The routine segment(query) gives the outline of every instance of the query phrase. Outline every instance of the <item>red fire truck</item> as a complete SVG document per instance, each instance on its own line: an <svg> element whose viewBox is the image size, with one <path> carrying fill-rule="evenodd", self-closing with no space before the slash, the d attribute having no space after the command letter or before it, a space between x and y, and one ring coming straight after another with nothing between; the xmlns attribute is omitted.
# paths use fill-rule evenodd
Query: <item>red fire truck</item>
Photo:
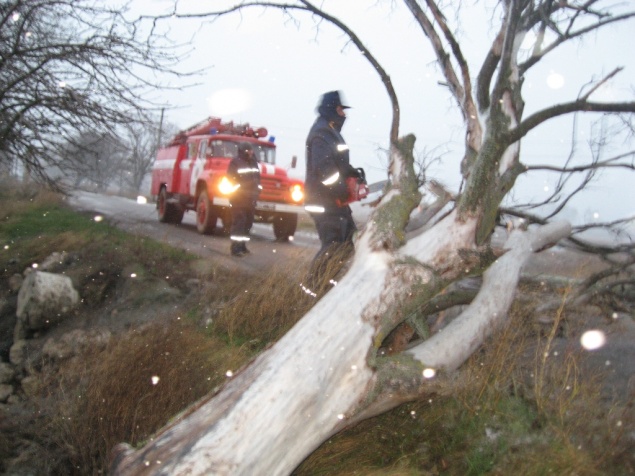
<svg viewBox="0 0 635 476"><path fill-rule="evenodd" d="M276 149L273 136L266 140L268 133L265 127L253 128L246 124L235 124L231 122L224 122L219 118L211 117L175 135L168 145L159 150L152 169L151 195L156 198L159 222L180 224L187 210L196 210L196 227L201 234L213 234L219 217L225 230L230 229L231 215L229 208L229 198L232 188L225 174L231 159L236 156L238 144L242 142L250 142L260 165L262 190L256 208L255 221L272 223L275 237L280 241L287 241L296 231L298 214L303 213L304 185L302 181L288 176L286 170L275 165ZM295 167L295 157L291 166Z"/></svg>

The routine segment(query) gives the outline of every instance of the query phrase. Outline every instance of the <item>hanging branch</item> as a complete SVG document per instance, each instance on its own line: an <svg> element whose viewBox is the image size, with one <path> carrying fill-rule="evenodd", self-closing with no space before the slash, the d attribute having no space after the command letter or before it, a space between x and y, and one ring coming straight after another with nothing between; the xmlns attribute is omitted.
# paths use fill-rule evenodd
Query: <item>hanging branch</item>
<svg viewBox="0 0 635 476"><path fill-rule="evenodd" d="M482 129L478 116L478 112L473 97L471 79L467 62L458 43L448 27L446 19L434 1L425 0L432 13L434 20L450 47L453 56L460 69L462 81L458 77L451 60L452 56L446 52L441 37L437 32L434 25L415 0L404 0L407 6L420 26L423 32L429 40L450 90L459 107L466 125L466 151L463 161L464 165L471 163L481 147ZM466 169L470 168L466 165Z"/></svg>
<svg viewBox="0 0 635 476"><path fill-rule="evenodd" d="M314 6L309 2L305 0L300 0L306 7L308 11L328 21L342 30L349 38L362 54L370 63L378 74L386 90L391 102L393 115L391 123L390 136L390 140L392 144L396 144L399 136L400 110L397 96L390 77L374 56L370 52L365 46L357 35L346 25L338 19L326 13L322 10Z"/></svg>
<svg viewBox="0 0 635 476"><path fill-rule="evenodd" d="M576 21L583 10L578 10L575 15L570 18L567 27L564 32L560 31L552 19L554 13L558 10L562 10L572 7L566 2L557 1L552 9L547 7L540 9L536 12L536 17L529 24L535 24L546 16L551 19L548 22L550 29L556 33L557 37L553 42L538 51L534 50L530 58L519 65L519 72L523 74L547 55L563 44L573 39L581 37L592 31L599 29L608 25L628 20L635 17L635 13L631 12L625 14L612 16L610 15L600 15L601 20L579 29L575 31L572 31Z"/></svg>
<svg viewBox="0 0 635 476"><path fill-rule="evenodd" d="M379 62L354 32L345 23L305 0L299 0L301 5L291 3L262 1L249 1L241 2L225 9L202 13L178 13L176 2L171 13L150 17L146 16L142 18L151 18L155 23L159 20L173 18L215 18L234 13L239 12L243 9L256 7L265 8L274 8L279 9L286 13L292 11L307 12L327 21L341 30L357 48L378 74L386 90L392 106L392 116L390 132L390 140L392 144L396 144L399 136L400 112L399 102L391 78Z"/></svg>
<svg viewBox="0 0 635 476"><path fill-rule="evenodd" d="M607 103L602 103L590 102L583 100L577 100L570 102L557 105L544 109L533 114L522 121L514 130L510 131L510 141L514 142L519 140L525 136L532 130L550 119L560 116L575 112L594 112L617 113L635 113L635 102Z"/></svg>
<svg viewBox="0 0 635 476"><path fill-rule="evenodd" d="M562 166L562 167L547 165L540 165L526 166L526 171L536 171L540 170L551 171L561 173L583 172L589 169L612 168L622 168L630 170L635 170L635 163L620 163L619 160L628 157L635 158L635 151L629 151L629 152L601 161L595 161L590 163L577 166Z"/></svg>

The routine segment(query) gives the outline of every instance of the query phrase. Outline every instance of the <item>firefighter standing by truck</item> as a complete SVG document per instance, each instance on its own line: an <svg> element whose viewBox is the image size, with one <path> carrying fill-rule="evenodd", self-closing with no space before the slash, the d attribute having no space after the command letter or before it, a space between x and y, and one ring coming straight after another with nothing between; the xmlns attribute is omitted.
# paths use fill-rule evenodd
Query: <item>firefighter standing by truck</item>
<svg viewBox="0 0 635 476"><path fill-rule="evenodd" d="M253 223L256 204L261 189L260 180L260 171L258 163L254 156L253 148L248 142L238 143L238 150L237 157L233 158L228 166L227 175L233 185L234 190L230 197L232 221L230 232L231 248L231 255L240 257L250 252L245 245L250 239L249 234Z"/></svg>
<svg viewBox="0 0 635 476"><path fill-rule="evenodd" d="M352 250L352 236L357 229L352 217L351 209L347 204L349 196L347 181L349 177L360 177L360 171L350 165L348 147L340 132L347 117L345 111L349 106L344 105L339 90L324 93L317 109L319 116L314 123L307 137L306 146L305 210L310 213L314 221L322 246L313 260L312 267L323 258L325 259L343 246L349 246Z"/></svg>

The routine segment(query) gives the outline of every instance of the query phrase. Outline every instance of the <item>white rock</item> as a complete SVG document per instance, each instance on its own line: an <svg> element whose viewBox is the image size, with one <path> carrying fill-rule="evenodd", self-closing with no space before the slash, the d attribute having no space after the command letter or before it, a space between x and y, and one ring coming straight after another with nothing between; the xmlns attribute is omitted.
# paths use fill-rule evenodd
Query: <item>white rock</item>
<svg viewBox="0 0 635 476"><path fill-rule="evenodd" d="M71 280L68 276L39 271L34 271L26 276L18 294L17 309L17 317L22 325L22 329L34 331L44 329L61 321L79 302L79 294L74 288Z"/></svg>

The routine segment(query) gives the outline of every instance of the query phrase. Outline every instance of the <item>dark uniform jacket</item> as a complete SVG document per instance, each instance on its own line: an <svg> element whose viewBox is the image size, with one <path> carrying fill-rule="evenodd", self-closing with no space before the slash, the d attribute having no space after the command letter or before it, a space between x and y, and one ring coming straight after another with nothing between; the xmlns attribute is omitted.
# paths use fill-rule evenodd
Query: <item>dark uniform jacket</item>
<svg viewBox="0 0 635 476"><path fill-rule="evenodd" d="M227 175L231 182L239 187L230 195L230 203L234 206L253 206L258 198L260 191L260 171L258 163L255 158L250 159L240 156L231 160L228 168Z"/></svg>
<svg viewBox="0 0 635 476"><path fill-rule="evenodd" d="M336 200L345 201L348 196L346 178L358 175L356 170L349 163L349 149L340 133L330 125L326 118L319 116L312 127L306 140L306 156L307 168L305 182L305 203L309 212L315 206L324 208L324 212L331 213L350 213L349 207L338 207Z"/></svg>

